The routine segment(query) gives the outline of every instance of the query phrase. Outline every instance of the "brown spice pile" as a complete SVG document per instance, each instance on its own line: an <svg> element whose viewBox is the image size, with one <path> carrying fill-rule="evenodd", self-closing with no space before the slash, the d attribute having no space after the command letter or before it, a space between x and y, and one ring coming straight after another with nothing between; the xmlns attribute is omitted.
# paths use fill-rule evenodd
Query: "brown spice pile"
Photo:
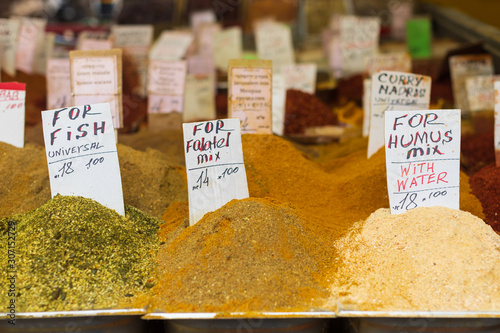
<svg viewBox="0 0 500 333"><path fill-rule="evenodd" d="M285 134L299 134L303 133L307 127L313 127L331 125L337 125L337 117L331 108L324 104L319 98L314 95L297 90L291 89L287 90L286 99L285 122Z"/></svg>
<svg viewBox="0 0 500 333"><path fill-rule="evenodd" d="M160 217L170 202L187 200L187 191L184 168L176 166L162 153L152 150L141 152L119 144L117 145L122 181L123 193L125 202L149 214ZM15 214L27 212L40 206L51 198L50 187L46 158L44 148L28 144L22 149L0 142L0 198L0 218Z"/></svg>
<svg viewBox="0 0 500 333"><path fill-rule="evenodd" d="M483 168L472 176L470 180L473 193L478 197L482 204L487 223L491 225L496 232L500 233L500 168L492 164Z"/></svg>
<svg viewBox="0 0 500 333"><path fill-rule="evenodd" d="M495 162L494 137L494 132L492 130L481 133L471 134L463 134L461 141L461 163L467 174L471 176L480 170L484 166Z"/></svg>
<svg viewBox="0 0 500 333"><path fill-rule="evenodd" d="M339 301L342 309L363 310L383 310L392 311L401 310L438 311L500 311L500 237L480 219L466 212L440 207L422 207L397 215L391 215L388 209L377 210L366 221L358 222L346 236L335 243L339 253L337 274L332 287L333 300Z"/></svg>
<svg viewBox="0 0 500 333"><path fill-rule="evenodd" d="M303 221L286 205L264 199L246 199L240 201L234 200L214 212L208 214L195 225L184 230L172 243L161 246L158 254L159 270L162 274L158 283L153 290L152 310L181 312L200 311L208 312L291 311L308 311L323 304L328 294L313 277L321 272L322 266L316 259L316 252L322 251L323 245L305 230Z"/></svg>

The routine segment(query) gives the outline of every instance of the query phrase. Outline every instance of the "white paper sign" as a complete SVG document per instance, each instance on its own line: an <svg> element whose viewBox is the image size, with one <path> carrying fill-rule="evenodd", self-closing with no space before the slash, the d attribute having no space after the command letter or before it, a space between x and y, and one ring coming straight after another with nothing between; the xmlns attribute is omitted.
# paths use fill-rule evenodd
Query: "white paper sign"
<svg viewBox="0 0 500 333"><path fill-rule="evenodd" d="M97 31L84 31L79 34L76 49L79 50L89 51L90 50L108 50L113 48L113 41L107 32Z"/></svg>
<svg viewBox="0 0 500 333"><path fill-rule="evenodd" d="M19 148L24 147L25 110L25 83L9 82L7 83L0 83L0 141L7 143Z"/></svg>
<svg viewBox="0 0 500 333"><path fill-rule="evenodd" d="M150 60L173 61L181 60L185 56L188 49L193 42L194 38L193 34L191 32L179 31L164 31L160 36L151 49L149 56Z"/></svg>
<svg viewBox="0 0 500 333"><path fill-rule="evenodd" d="M370 124L368 150L368 158L378 151L384 144L384 112L389 111L397 110L399 111L425 109L429 108L431 88L431 77L409 73L386 71L382 71L372 75L372 94Z"/></svg>
<svg viewBox="0 0 500 333"><path fill-rule="evenodd" d="M221 26L218 24L204 24L199 27L197 35L197 46L198 54L210 57L213 57L215 52L214 45L214 36L221 30Z"/></svg>
<svg viewBox="0 0 500 333"><path fill-rule="evenodd" d="M253 134L272 134L272 62L268 60L232 60L229 62L228 83L228 113L229 117L238 117L241 121L241 132Z"/></svg>
<svg viewBox="0 0 500 333"><path fill-rule="evenodd" d="M494 91L495 99L495 104L494 109L495 111L494 116L495 120L494 133L494 144L496 164L497 167L500 167L500 82L495 82L494 85L495 93Z"/></svg>
<svg viewBox="0 0 500 333"><path fill-rule="evenodd" d="M492 59L491 55L487 54L479 54L477 55L459 55L450 57L449 64L450 62L450 72L452 80L453 94L454 95L455 107L460 109L464 112L470 111L467 95L466 86L466 78L471 76L484 75L493 75L494 71Z"/></svg>
<svg viewBox="0 0 500 333"><path fill-rule="evenodd" d="M184 122L190 122L204 120L212 120L216 118L214 91L214 80L212 76L202 75L187 75L186 78L184 102L183 119Z"/></svg>
<svg viewBox="0 0 500 333"><path fill-rule="evenodd" d="M216 67L223 72L227 72L228 68L228 63L230 59L242 59L242 31L240 27L232 27L218 32L214 36L214 59Z"/></svg>
<svg viewBox="0 0 500 333"><path fill-rule="evenodd" d="M35 55L34 68L36 73L42 75L46 75L46 70L47 60L53 56L55 44L55 33L45 33L43 37L44 39L43 43L43 47L37 50L37 54Z"/></svg>
<svg viewBox="0 0 500 333"><path fill-rule="evenodd" d="M396 52L392 53L378 54L367 57L365 68L365 71L370 78L375 72L384 70L387 71L408 72L412 72L412 60L410 54L403 52Z"/></svg>
<svg viewBox="0 0 500 333"><path fill-rule="evenodd" d="M363 124L362 133L363 137L368 137L369 133L371 113L371 92L372 94L371 87L371 78L365 78L363 81L363 97L362 101L363 113Z"/></svg>
<svg viewBox="0 0 500 333"><path fill-rule="evenodd" d="M239 119L225 119L213 121L196 123L184 123L183 127L189 202L189 213L190 225L194 225L208 212L214 211L233 199L243 199L249 196L241 142L240 123Z"/></svg>
<svg viewBox="0 0 500 333"><path fill-rule="evenodd" d="M284 76L286 85L286 89L294 89L302 91L310 94L314 94L316 86L317 65L314 63L300 63L302 64L288 65L282 67L282 72Z"/></svg>
<svg viewBox="0 0 500 333"><path fill-rule="evenodd" d="M290 27L281 23L273 22L269 22L261 22L256 25L255 33L257 53L260 59L273 60L273 71L280 74L282 66L295 64L293 47Z"/></svg>
<svg viewBox="0 0 500 333"><path fill-rule="evenodd" d="M115 46L122 49L124 58L134 66L134 72L138 74L140 84L138 87L134 87L134 92L141 96L146 96L147 92L146 88L147 82L148 56L153 37L153 25L114 25L112 28L112 32L115 37Z"/></svg>
<svg viewBox="0 0 500 333"><path fill-rule="evenodd" d="M206 24L215 23L216 19L214 11L210 10L203 10L205 11L201 11L193 12L190 17L190 21L192 29L196 32L201 25Z"/></svg>
<svg viewBox="0 0 500 333"><path fill-rule="evenodd" d="M46 77L47 87L47 109L53 109L67 107L72 105L71 100L70 73L70 59L47 59L47 73Z"/></svg>
<svg viewBox="0 0 500 333"><path fill-rule="evenodd" d="M76 196L81 196L92 199L113 210L125 216L120 170L114 132L109 103L103 103L52 110L42 112L44 139L49 172L52 197L58 194Z"/></svg>
<svg viewBox="0 0 500 333"><path fill-rule="evenodd" d="M467 97L470 111L494 110L494 82L500 80L500 75L482 75L480 76L473 76L466 78L466 85Z"/></svg>
<svg viewBox="0 0 500 333"><path fill-rule="evenodd" d="M391 209L391 214L403 213L411 209L419 207L441 206L459 210L460 143L460 110L417 110L415 111L394 111L385 113L385 142L387 177L387 183Z"/></svg>
<svg viewBox="0 0 500 333"><path fill-rule="evenodd" d="M285 107L286 105L286 82L284 76L281 74L274 74L272 80L272 129L273 133L280 136L284 136Z"/></svg>
<svg viewBox="0 0 500 333"><path fill-rule="evenodd" d="M374 55L378 52L378 47L380 31L380 23L379 18L375 17L341 16L338 18L339 30L339 37L332 40L332 45L330 51L330 56L335 57L340 53L340 61L330 61L337 73L340 73L344 77L364 72L365 63L367 58Z"/></svg>
<svg viewBox="0 0 500 333"><path fill-rule="evenodd" d="M28 74L32 74L34 70L34 66L35 56L44 46L46 19L40 19L30 18L22 17L21 22L18 39L17 47L16 68Z"/></svg>
<svg viewBox="0 0 500 333"><path fill-rule="evenodd" d="M148 113L166 113L177 112L182 113L185 87L185 83L187 67L186 61L159 61L155 60L150 62L149 76L148 81Z"/></svg>
<svg viewBox="0 0 500 333"><path fill-rule="evenodd" d="M122 107L122 90L121 73L122 69L121 62L122 51L118 49L106 50L76 51L70 51L70 76L72 92L72 105L80 105L106 103L110 104L114 128L119 128L123 126Z"/></svg>
<svg viewBox="0 0 500 333"><path fill-rule="evenodd" d="M0 43L4 45L4 52L2 56L2 68L9 76L16 77L16 64L17 46L19 31L21 20L14 18L9 19L0 19Z"/></svg>

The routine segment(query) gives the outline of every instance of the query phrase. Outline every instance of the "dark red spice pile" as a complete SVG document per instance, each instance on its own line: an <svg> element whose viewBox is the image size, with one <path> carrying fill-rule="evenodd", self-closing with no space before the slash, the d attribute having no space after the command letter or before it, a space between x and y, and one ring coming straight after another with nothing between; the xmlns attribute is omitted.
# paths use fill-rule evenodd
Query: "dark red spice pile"
<svg viewBox="0 0 500 333"><path fill-rule="evenodd" d="M337 124L337 117L331 108L326 105L316 96L297 90L290 89L292 90L287 90L285 120L285 134L302 134L307 127L313 127Z"/></svg>
<svg viewBox="0 0 500 333"><path fill-rule="evenodd" d="M462 135L461 143L461 161L464 171L470 176L471 176L485 166L495 162L494 139L494 133L492 129L491 131L484 132L482 133Z"/></svg>
<svg viewBox="0 0 500 333"><path fill-rule="evenodd" d="M473 193L480 201L482 205L484 214L486 218L485 222L489 224L496 232L500 233L500 169L493 164L491 164L483 168L478 172L473 175L470 179L470 183Z"/></svg>

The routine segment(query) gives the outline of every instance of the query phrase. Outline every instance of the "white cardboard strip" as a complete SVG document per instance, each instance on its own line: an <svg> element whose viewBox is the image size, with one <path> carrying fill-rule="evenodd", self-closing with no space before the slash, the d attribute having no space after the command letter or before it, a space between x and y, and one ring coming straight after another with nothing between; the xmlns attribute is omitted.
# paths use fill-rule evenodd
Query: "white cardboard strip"
<svg viewBox="0 0 500 333"><path fill-rule="evenodd" d="M285 79L283 75L279 74L274 74L272 80L272 130L274 134L281 136L285 135L284 134L286 99L286 88Z"/></svg>
<svg viewBox="0 0 500 333"><path fill-rule="evenodd" d="M460 147L460 110L419 110L409 111L393 111L385 113L385 142L387 177L387 184L392 214L398 214L419 207L441 206L459 210Z"/></svg>
<svg viewBox="0 0 500 333"><path fill-rule="evenodd" d="M473 76L467 77L465 82L466 88L468 105L471 112L477 111L490 110L494 110L494 82L500 80L500 75L480 75L478 76Z"/></svg>
<svg viewBox="0 0 500 333"><path fill-rule="evenodd" d="M429 109L431 86L431 77L409 73L386 71L381 71L372 75L372 88L370 125L368 149L368 158L378 151L384 144L384 114L386 111L399 110L408 110Z"/></svg>
<svg viewBox="0 0 500 333"><path fill-rule="evenodd" d="M229 59L241 59L242 55L242 31L240 27L231 27L217 32L214 36L214 59L215 65L220 71L226 72L228 67Z"/></svg>
<svg viewBox="0 0 500 333"><path fill-rule="evenodd" d="M214 80L213 76L205 75L187 75L186 79L184 100L183 121L186 122L190 122L204 120L212 120L216 118L214 87Z"/></svg>
<svg viewBox="0 0 500 333"><path fill-rule="evenodd" d="M47 87L47 109L56 109L71 106L70 68L70 59L47 59L47 73L46 77Z"/></svg>
<svg viewBox="0 0 500 333"><path fill-rule="evenodd" d="M121 215L125 215L121 179L113 125L109 103L103 103L50 110L42 112L44 139L49 172L51 191L52 197L58 194L76 196L81 196L92 199L111 209L113 209Z"/></svg>
<svg viewBox="0 0 500 333"><path fill-rule="evenodd" d="M2 61L2 68L9 76L16 77L16 63L17 47L19 31L21 20L17 18L13 18L9 19L0 19L0 41L4 46L4 52L1 59Z"/></svg>
<svg viewBox="0 0 500 333"><path fill-rule="evenodd" d="M495 120L494 133L494 144L496 164L497 167L500 167L500 82L495 82L494 85L495 92L494 93L495 98L494 115Z"/></svg>
<svg viewBox="0 0 500 333"><path fill-rule="evenodd" d="M189 215L190 225L194 225L208 212L214 211L233 199L243 199L249 196L241 142L240 123L239 119L224 119L197 123L183 123L184 141L184 147L186 162L186 168L188 184L189 206Z"/></svg>
<svg viewBox="0 0 500 333"><path fill-rule="evenodd" d="M149 56L150 60L173 61L181 60L185 56L188 49L193 42L194 38L193 33L184 31L167 31L167 30L162 33L158 39L151 48Z"/></svg>
<svg viewBox="0 0 500 333"><path fill-rule="evenodd" d="M45 33L45 28L47 21L43 19L30 18L22 17L20 26L17 47L16 68L26 73L31 74L34 72L35 60L35 56L44 47Z"/></svg>
<svg viewBox="0 0 500 333"><path fill-rule="evenodd" d="M0 83L0 141L7 143L19 148L24 147L25 110L25 99L26 95L25 88L25 84L11 82L13 83Z"/></svg>

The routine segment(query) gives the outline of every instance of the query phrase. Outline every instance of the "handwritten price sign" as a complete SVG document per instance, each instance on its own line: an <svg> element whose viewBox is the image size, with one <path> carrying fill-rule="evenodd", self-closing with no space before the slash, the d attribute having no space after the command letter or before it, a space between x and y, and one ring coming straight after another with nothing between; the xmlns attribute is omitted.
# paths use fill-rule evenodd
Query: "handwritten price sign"
<svg viewBox="0 0 500 333"><path fill-rule="evenodd" d="M24 83L10 82L6 83L0 83L0 141L10 144L19 148L24 147L25 106L25 97L26 95Z"/></svg>
<svg viewBox="0 0 500 333"><path fill-rule="evenodd" d="M98 104L70 107L46 111L42 111L43 130L50 180L52 197L58 194L81 196L92 199L124 215L124 207L120 173L114 131L109 103Z"/></svg>
<svg viewBox="0 0 500 333"><path fill-rule="evenodd" d="M184 139L184 144L188 185L190 220L190 225L197 223L207 212L214 211L233 199L243 199L249 196L242 150L240 127L240 119L226 119L195 123L183 123Z"/></svg>
<svg viewBox="0 0 500 333"><path fill-rule="evenodd" d="M460 135L460 110L419 110L417 111L394 111L385 113L385 141L387 180L391 210L392 214L403 213L408 210L422 206L442 206L454 209L459 209Z"/></svg>

